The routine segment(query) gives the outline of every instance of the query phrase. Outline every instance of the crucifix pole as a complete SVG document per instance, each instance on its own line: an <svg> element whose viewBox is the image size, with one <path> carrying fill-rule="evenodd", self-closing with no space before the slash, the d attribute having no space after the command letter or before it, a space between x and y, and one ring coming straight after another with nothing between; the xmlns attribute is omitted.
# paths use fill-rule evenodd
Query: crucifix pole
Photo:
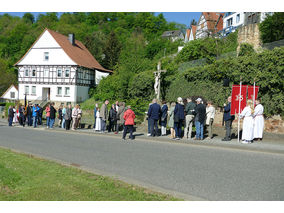
<svg viewBox="0 0 284 213"><path fill-rule="evenodd" d="M166 70L161 70L161 61L159 61L157 67L157 71L154 72L155 76L155 83L154 87L157 99L158 100L160 100L161 92L160 93L161 85L161 74L162 72L166 72Z"/></svg>

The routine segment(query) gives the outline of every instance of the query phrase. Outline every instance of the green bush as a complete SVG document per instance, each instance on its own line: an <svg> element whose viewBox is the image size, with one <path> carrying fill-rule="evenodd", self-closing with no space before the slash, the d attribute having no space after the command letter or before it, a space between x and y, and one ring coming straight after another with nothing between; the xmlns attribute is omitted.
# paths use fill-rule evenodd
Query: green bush
<svg viewBox="0 0 284 213"><path fill-rule="evenodd" d="M129 97L132 98L142 98L150 100L150 99L154 97L154 86L153 88L154 82L154 75L153 71L147 71L136 74L129 83L128 92L129 90Z"/></svg>

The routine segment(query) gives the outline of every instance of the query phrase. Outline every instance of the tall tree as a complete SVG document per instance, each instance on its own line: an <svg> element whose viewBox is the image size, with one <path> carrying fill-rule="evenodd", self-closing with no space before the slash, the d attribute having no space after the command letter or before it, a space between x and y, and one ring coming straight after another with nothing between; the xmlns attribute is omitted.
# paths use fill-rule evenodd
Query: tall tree
<svg viewBox="0 0 284 213"><path fill-rule="evenodd" d="M112 31L109 36L108 40L106 42L104 50L103 48L103 53L105 56L104 61L103 59L103 64L106 68L110 69L114 69L115 65L117 64L122 46L117 38L116 34Z"/></svg>
<svg viewBox="0 0 284 213"><path fill-rule="evenodd" d="M275 12L272 16L268 16L262 23L261 22L259 27L260 29L262 42L265 43L276 41L283 39L284 39L284 13L282 12Z"/></svg>
<svg viewBox="0 0 284 213"><path fill-rule="evenodd" d="M190 24L190 26L195 25L197 25L197 21L194 19L193 18Z"/></svg>
<svg viewBox="0 0 284 213"><path fill-rule="evenodd" d="M31 24L33 24L35 20L34 15L30 13L25 13L23 17L23 21L26 23Z"/></svg>

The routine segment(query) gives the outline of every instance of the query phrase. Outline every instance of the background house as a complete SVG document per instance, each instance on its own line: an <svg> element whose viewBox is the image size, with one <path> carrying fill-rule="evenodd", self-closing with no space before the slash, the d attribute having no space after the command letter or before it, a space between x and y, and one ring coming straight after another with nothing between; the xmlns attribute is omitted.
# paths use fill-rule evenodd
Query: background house
<svg viewBox="0 0 284 213"><path fill-rule="evenodd" d="M18 94L18 87L14 85L11 85L3 94L0 98L1 99L0 102L14 102L18 101L19 97L18 96L19 92Z"/></svg>
<svg viewBox="0 0 284 213"><path fill-rule="evenodd" d="M163 38L167 38L171 40L171 41L175 41L179 39L184 40L184 35L181 30L176 30L172 31L165 31L162 35Z"/></svg>
<svg viewBox="0 0 284 213"><path fill-rule="evenodd" d="M223 29L223 17L224 13L212 12L202 12L199 20L197 25L196 34L196 39L203 38L207 37L212 36L218 32L219 31Z"/></svg>
<svg viewBox="0 0 284 213"><path fill-rule="evenodd" d="M43 32L27 52L15 65L18 69L19 99L22 103L26 95L28 100L44 104L50 101L57 103L75 103L82 102L90 97L88 96L89 88L99 83L100 79L109 75L112 71L106 69L101 66L87 49L80 41L75 40L75 34L69 34L69 37L48 29Z"/></svg>

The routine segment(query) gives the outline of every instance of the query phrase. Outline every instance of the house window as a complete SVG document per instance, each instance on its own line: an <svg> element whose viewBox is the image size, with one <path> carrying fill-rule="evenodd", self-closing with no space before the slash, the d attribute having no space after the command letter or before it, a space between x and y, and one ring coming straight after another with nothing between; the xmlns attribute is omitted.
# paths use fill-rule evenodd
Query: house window
<svg viewBox="0 0 284 213"><path fill-rule="evenodd" d="M35 77L36 75L36 70L34 68L32 71L32 76Z"/></svg>
<svg viewBox="0 0 284 213"><path fill-rule="evenodd" d="M57 94L58 96L62 96L62 87L57 87Z"/></svg>
<svg viewBox="0 0 284 213"><path fill-rule="evenodd" d="M32 86L32 94L35 95L36 95L36 86Z"/></svg>
<svg viewBox="0 0 284 213"><path fill-rule="evenodd" d="M70 96L70 87L65 87L65 96Z"/></svg>
<svg viewBox="0 0 284 213"><path fill-rule="evenodd" d="M29 94L29 86L25 86L25 94Z"/></svg>
<svg viewBox="0 0 284 213"><path fill-rule="evenodd" d="M65 69L65 77L68 78L70 77L70 70L69 69Z"/></svg>
<svg viewBox="0 0 284 213"><path fill-rule="evenodd" d="M233 26L232 25L233 19L231 18L227 20L227 27Z"/></svg>
<svg viewBox="0 0 284 213"><path fill-rule="evenodd" d="M44 52L44 61L48 61L49 59L49 52Z"/></svg>
<svg viewBox="0 0 284 213"><path fill-rule="evenodd" d="M25 69L25 77L28 77L29 75L29 69Z"/></svg>
<svg viewBox="0 0 284 213"><path fill-rule="evenodd" d="M15 96L15 92L10 92L10 98L13 98L14 100Z"/></svg>
<svg viewBox="0 0 284 213"><path fill-rule="evenodd" d="M62 69L58 69L57 72L57 77L62 77Z"/></svg>
<svg viewBox="0 0 284 213"><path fill-rule="evenodd" d="M48 77L49 75L49 69L44 69L44 77Z"/></svg>
<svg viewBox="0 0 284 213"><path fill-rule="evenodd" d="M240 14L237 14L236 19L236 23L239 23L240 21Z"/></svg>

